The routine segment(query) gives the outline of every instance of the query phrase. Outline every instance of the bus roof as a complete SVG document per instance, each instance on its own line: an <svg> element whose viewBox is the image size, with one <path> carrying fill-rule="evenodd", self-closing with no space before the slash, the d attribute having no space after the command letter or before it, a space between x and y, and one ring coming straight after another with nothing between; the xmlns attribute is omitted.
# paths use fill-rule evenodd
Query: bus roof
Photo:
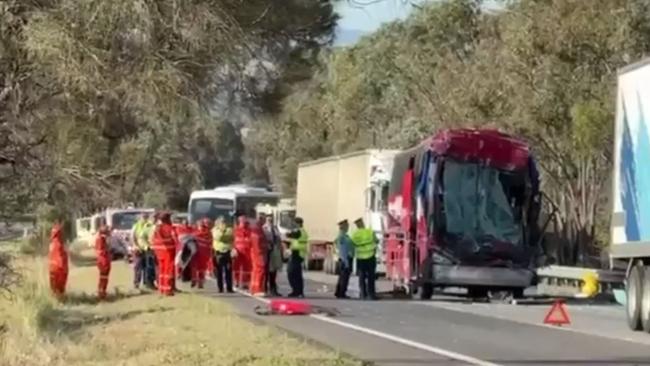
<svg viewBox="0 0 650 366"><path fill-rule="evenodd" d="M269 197L280 198L281 194L277 192L273 192L263 188L244 185L238 184L240 185L232 185L219 187L209 190L199 190L191 193L190 199L209 198L220 198L233 200L237 197Z"/></svg>

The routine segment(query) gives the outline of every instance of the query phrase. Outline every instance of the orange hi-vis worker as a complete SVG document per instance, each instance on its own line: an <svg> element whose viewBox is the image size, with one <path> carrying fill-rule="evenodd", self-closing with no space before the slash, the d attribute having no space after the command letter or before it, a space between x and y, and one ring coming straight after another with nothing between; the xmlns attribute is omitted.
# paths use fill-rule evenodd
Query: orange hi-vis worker
<svg viewBox="0 0 650 366"><path fill-rule="evenodd" d="M252 269L252 277L250 293L255 296L263 295L264 291L266 256L268 251L268 247L262 227L264 221L258 221L251 230L251 248L250 253Z"/></svg>
<svg viewBox="0 0 650 366"><path fill-rule="evenodd" d="M111 266L111 256L108 244L108 239L110 235L110 229L103 225L99 230L95 240L95 247L97 266L99 270L98 293L98 299L105 299L107 295L107 288Z"/></svg>
<svg viewBox="0 0 650 366"><path fill-rule="evenodd" d="M238 223L234 231L234 244L235 256L233 262L233 273L235 285L236 287L241 288L248 287L250 282L251 270L251 260L250 256L251 240L251 230L247 219L244 215L238 217Z"/></svg>
<svg viewBox="0 0 650 366"><path fill-rule="evenodd" d="M177 244L173 226L172 225L170 213L162 213L160 216L160 223L156 226L153 237L153 247L158 263L158 286L159 292L163 295L170 296L174 295L175 282L174 273L174 261Z"/></svg>
<svg viewBox="0 0 650 366"><path fill-rule="evenodd" d="M196 231L195 236L197 244L197 251L193 260L192 275L192 283L197 285L199 289L204 287L205 278L208 267L208 263L211 259L212 255L212 242L213 240L211 230L211 224L210 219L206 218L201 220Z"/></svg>
<svg viewBox="0 0 650 366"><path fill-rule="evenodd" d="M63 235L62 228L59 223L55 223L51 231L51 241L49 249L49 269L50 285L52 293L58 298L60 298L64 295L69 271L68 260L68 255L64 246L62 235Z"/></svg>

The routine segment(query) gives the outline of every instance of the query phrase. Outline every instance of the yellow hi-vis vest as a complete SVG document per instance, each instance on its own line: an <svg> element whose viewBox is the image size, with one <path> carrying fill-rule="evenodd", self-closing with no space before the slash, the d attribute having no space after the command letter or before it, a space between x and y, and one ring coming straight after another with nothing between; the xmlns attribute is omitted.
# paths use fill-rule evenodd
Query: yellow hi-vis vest
<svg viewBox="0 0 650 366"><path fill-rule="evenodd" d="M376 238L372 229L366 228L362 228L357 230L352 234L351 238L354 244L355 248L355 256L359 259L368 259L374 257L376 253L377 243Z"/></svg>
<svg viewBox="0 0 650 366"><path fill-rule="evenodd" d="M233 236L232 229L228 227L224 229L219 228L215 226L212 230L213 240L213 249L218 252L223 253L229 252L232 248L233 240Z"/></svg>
<svg viewBox="0 0 650 366"><path fill-rule="evenodd" d="M147 221L137 221L134 227L135 237L136 242L134 243L139 249L144 250L148 250L150 246L149 243L149 235L153 224Z"/></svg>
<svg viewBox="0 0 650 366"><path fill-rule="evenodd" d="M300 237L297 239L293 239L290 244L290 251L298 251L300 257L304 259L307 253L308 245L308 240L309 238L307 233L304 228L300 228Z"/></svg>

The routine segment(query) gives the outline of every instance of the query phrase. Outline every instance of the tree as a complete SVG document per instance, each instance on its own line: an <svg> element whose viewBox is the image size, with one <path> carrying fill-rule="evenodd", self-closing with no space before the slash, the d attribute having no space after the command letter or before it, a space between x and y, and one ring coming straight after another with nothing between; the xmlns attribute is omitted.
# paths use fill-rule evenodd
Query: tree
<svg viewBox="0 0 650 366"><path fill-rule="evenodd" d="M273 180L281 180L289 192L295 181L296 166L300 161L371 146L406 148L442 127L496 127L528 139L541 168L547 207L556 210L554 229L560 238L558 248L550 248L561 264L585 263L606 243L600 242L607 227L603 210L606 206L606 184L610 171L616 69L650 52L649 6L646 1L624 0L587 2L578 0L524 0L504 2L502 11L484 12L480 1L451 0L427 4L403 21L389 24L352 47L337 50L322 60L320 72L300 90L296 89L285 101L282 111L273 122L262 125L254 139L267 155L276 157L268 166ZM327 138L312 139L311 135L289 143L264 144L263 140L277 141L283 136L298 137L294 131L326 132Z"/></svg>
<svg viewBox="0 0 650 366"><path fill-rule="evenodd" d="M217 77L225 67L240 73L255 54L255 45L295 42L292 50L295 55L310 54L321 45L337 20L328 1L236 1L222 0L188 1L162 0L74 1L70 0L30 1L11 0L0 3L1 36L0 95L0 111L0 131L9 131L0 151L1 174L9 173L0 183L10 188L0 194L0 202L17 207L22 200L70 205L75 211L86 212L126 201L140 202L147 191L163 185L167 206L181 208L190 190L204 184L219 184L237 179L241 162L241 141L236 131L214 114L214 102L220 90L234 88ZM25 193L13 188L19 181L25 183ZM269 90L253 92L259 100Z"/></svg>

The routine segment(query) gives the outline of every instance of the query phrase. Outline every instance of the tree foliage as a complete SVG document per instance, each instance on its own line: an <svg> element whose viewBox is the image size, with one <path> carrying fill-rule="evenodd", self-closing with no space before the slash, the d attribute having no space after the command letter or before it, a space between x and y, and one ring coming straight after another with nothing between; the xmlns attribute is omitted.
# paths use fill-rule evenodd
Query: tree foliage
<svg viewBox="0 0 650 366"><path fill-rule="evenodd" d="M650 51L649 15L647 2L639 0L586 1L576 0L524 0L503 2L502 9L487 12L479 0L451 0L430 3L405 20L389 24L352 47L335 50L322 60L319 74L294 89L276 118L259 122L247 143L250 148L248 164L258 170L266 168L275 182L290 192L295 185L296 164L305 160L367 147L406 148L441 128L463 126L496 127L523 137L530 142L543 173L543 187L547 195L547 207L556 211L553 227L559 239L553 254L563 263L581 262L603 244L603 234L607 229L603 214L606 203L607 180L610 175L616 70L628 63L640 59Z"/></svg>
<svg viewBox="0 0 650 366"><path fill-rule="evenodd" d="M188 194L193 188L228 183L239 179L243 147L239 133L215 110L220 91L240 88L219 77L224 69L243 74L248 63L257 58L256 49L267 44L291 43L294 55L311 55L328 41L336 19L329 2L312 0L262 1L203 0L199 1L155 0L78 1L74 0L1 0L0 5L0 193L1 210L10 215L22 210L34 210L39 202L63 205L76 212L88 212L104 206L143 201L160 202L163 195L165 207L184 208ZM247 92L256 100L273 91L264 89Z"/></svg>

